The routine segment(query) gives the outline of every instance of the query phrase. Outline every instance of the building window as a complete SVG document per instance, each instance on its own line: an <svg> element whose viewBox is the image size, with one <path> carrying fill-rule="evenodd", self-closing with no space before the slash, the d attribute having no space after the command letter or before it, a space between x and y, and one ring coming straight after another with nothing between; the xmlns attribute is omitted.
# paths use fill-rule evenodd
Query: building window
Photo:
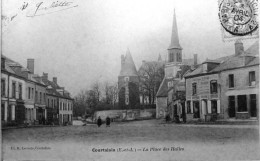
<svg viewBox="0 0 260 161"><path fill-rule="evenodd" d="M1 117L2 119L1 120L3 121L5 117L5 104L3 103L1 103Z"/></svg>
<svg viewBox="0 0 260 161"><path fill-rule="evenodd" d="M191 113L191 101L187 101L187 113Z"/></svg>
<svg viewBox="0 0 260 161"><path fill-rule="evenodd" d="M255 80L256 82L255 77L255 71L250 71L249 74L249 86L255 86Z"/></svg>
<svg viewBox="0 0 260 161"><path fill-rule="evenodd" d="M1 96L5 96L5 87L6 89L5 84L5 79L1 79Z"/></svg>
<svg viewBox="0 0 260 161"><path fill-rule="evenodd" d="M238 112L247 112L247 100L246 95L238 95L237 99L238 103Z"/></svg>
<svg viewBox="0 0 260 161"><path fill-rule="evenodd" d="M19 90L18 88L19 95L19 99L22 99L22 84L19 84Z"/></svg>
<svg viewBox="0 0 260 161"><path fill-rule="evenodd" d="M192 95L196 95L197 93L197 83L192 83Z"/></svg>
<svg viewBox="0 0 260 161"><path fill-rule="evenodd" d="M125 82L129 82L129 77L125 77L124 80L125 78Z"/></svg>
<svg viewBox="0 0 260 161"><path fill-rule="evenodd" d="M35 100L37 103L38 99L38 93L39 92L35 91Z"/></svg>
<svg viewBox="0 0 260 161"><path fill-rule="evenodd" d="M49 99L48 98L47 100L48 104L47 104L49 108L50 106L49 102L50 103Z"/></svg>
<svg viewBox="0 0 260 161"><path fill-rule="evenodd" d="M181 59L181 53L177 53L177 61L180 62L181 62L182 57Z"/></svg>
<svg viewBox="0 0 260 161"><path fill-rule="evenodd" d="M39 98L40 96L40 104L42 101L42 93L40 91L39 95L40 94Z"/></svg>
<svg viewBox="0 0 260 161"><path fill-rule="evenodd" d="M31 98L34 99L34 88L32 88L31 91L32 91L31 94Z"/></svg>
<svg viewBox="0 0 260 161"><path fill-rule="evenodd" d="M169 55L169 62L174 62L174 55L175 54L171 53Z"/></svg>
<svg viewBox="0 0 260 161"><path fill-rule="evenodd" d="M217 89L217 81L216 80L212 80L211 82L210 80L210 88L211 94L214 94L218 92Z"/></svg>
<svg viewBox="0 0 260 161"><path fill-rule="evenodd" d="M31 93L30 87L28 87L28 99L30 99L30 91Z"/></svg>
<svg viewBox="0 0 260 161"><path fill-rule="evenodd" d="M12 98L15 98L16 92L16 83L14 82L12 82Z"/></svg>
<svg viewBox="0 0 260 161"><path fill-rule="evenodd" d="M229 76L229 88L234 88L234 76L235 75L231 74Z"/></svg>

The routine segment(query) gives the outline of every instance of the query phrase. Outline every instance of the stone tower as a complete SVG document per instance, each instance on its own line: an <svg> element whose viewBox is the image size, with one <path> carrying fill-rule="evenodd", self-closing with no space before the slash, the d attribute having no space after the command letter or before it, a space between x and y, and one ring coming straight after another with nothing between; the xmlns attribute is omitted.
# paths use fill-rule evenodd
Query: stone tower
<svg viewBox="0 0 260 161"><path fill-rule="evenodd" d="M182 63L182 47L180 46L178 34L177 24L175 11L174 9L173 22L172 29L171 42L168 48L168 57L167 62L165 68L165 77L167 78L171 78L175 77L177 72L179 68Z"/></svg>
<svg viewBox="0 0 260 161"><path fill-rule="evenodd" d="M125 57L123 54L121 57L121 69L120 73L118 77L119 100L119 107L123 109L130 109L136 107L139 103L140 102L139 97L139 79L135 65L129 49L128 48Z"/></svg>

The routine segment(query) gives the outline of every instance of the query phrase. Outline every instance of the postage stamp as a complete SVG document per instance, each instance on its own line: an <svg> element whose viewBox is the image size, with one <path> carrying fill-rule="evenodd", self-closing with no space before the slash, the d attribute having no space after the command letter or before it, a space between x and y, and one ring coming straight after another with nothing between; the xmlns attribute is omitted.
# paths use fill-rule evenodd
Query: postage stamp
<svg viewBox="0 0 260 161"><path fill-rule="evenodd" d="M259 37L258 22L258 0L219 0L219 18L221 26L222 33L222 37L224 41L234 40L239 39L248 39L257 38Z"/></svg>

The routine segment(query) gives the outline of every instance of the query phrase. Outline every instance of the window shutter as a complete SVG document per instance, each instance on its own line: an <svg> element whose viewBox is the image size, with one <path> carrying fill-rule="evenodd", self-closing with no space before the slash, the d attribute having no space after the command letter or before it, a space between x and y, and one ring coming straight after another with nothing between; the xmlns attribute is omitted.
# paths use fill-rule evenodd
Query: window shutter
<svg viewBox="0 0 260 161"><path fill-rule="evenodd" d="M193 101L190 102L190 108L192 114L193 112Z"/></svg>
<svg viewBox="0 0 260 161"><path fill-rule="evenodd" d="M234 89L237 85L237 83L235 73L233 76L234 82L233 80L234 84Z"/></svg>
<svg viewBox="0 0 260 161"><path fill-rule="evenodd" d="M226 86L229 87L229 74L226 79Z"/></svg>
<svg viewBox="0 0 260 161"><path fill-rule="evenodd" d="M217 100L217 113L220 113L220 100Z"/></svg>

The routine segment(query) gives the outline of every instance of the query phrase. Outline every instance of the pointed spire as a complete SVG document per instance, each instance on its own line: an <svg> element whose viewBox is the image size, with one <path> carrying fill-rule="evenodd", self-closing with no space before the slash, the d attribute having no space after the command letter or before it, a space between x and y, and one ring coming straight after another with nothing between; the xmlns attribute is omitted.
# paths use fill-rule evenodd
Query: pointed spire
<svg viewBox="0 0 260 161"><path fill-rule="evenodd" d="M158 61L162 61L161 54L159 54Z"/></svg>
<svg viewBox="0 0 260 161"><path fill-rule="evenodd" d="M177 23L176 18L175 10L174 8L173 23L172 28L172 32L171 43L168 49L168 50L171 49L177 48L178 49L182 49L182 48L179 43L178 31L177 27Z"/></svg>
<svg viewBox="0 0 260 161"><path fill-rule="evenodd" d="M128 47L126 53L126 54L124 58L124 62L123 62L121 67L120 76L137 76L137 71L132 57L130 51Z"/></svg>

